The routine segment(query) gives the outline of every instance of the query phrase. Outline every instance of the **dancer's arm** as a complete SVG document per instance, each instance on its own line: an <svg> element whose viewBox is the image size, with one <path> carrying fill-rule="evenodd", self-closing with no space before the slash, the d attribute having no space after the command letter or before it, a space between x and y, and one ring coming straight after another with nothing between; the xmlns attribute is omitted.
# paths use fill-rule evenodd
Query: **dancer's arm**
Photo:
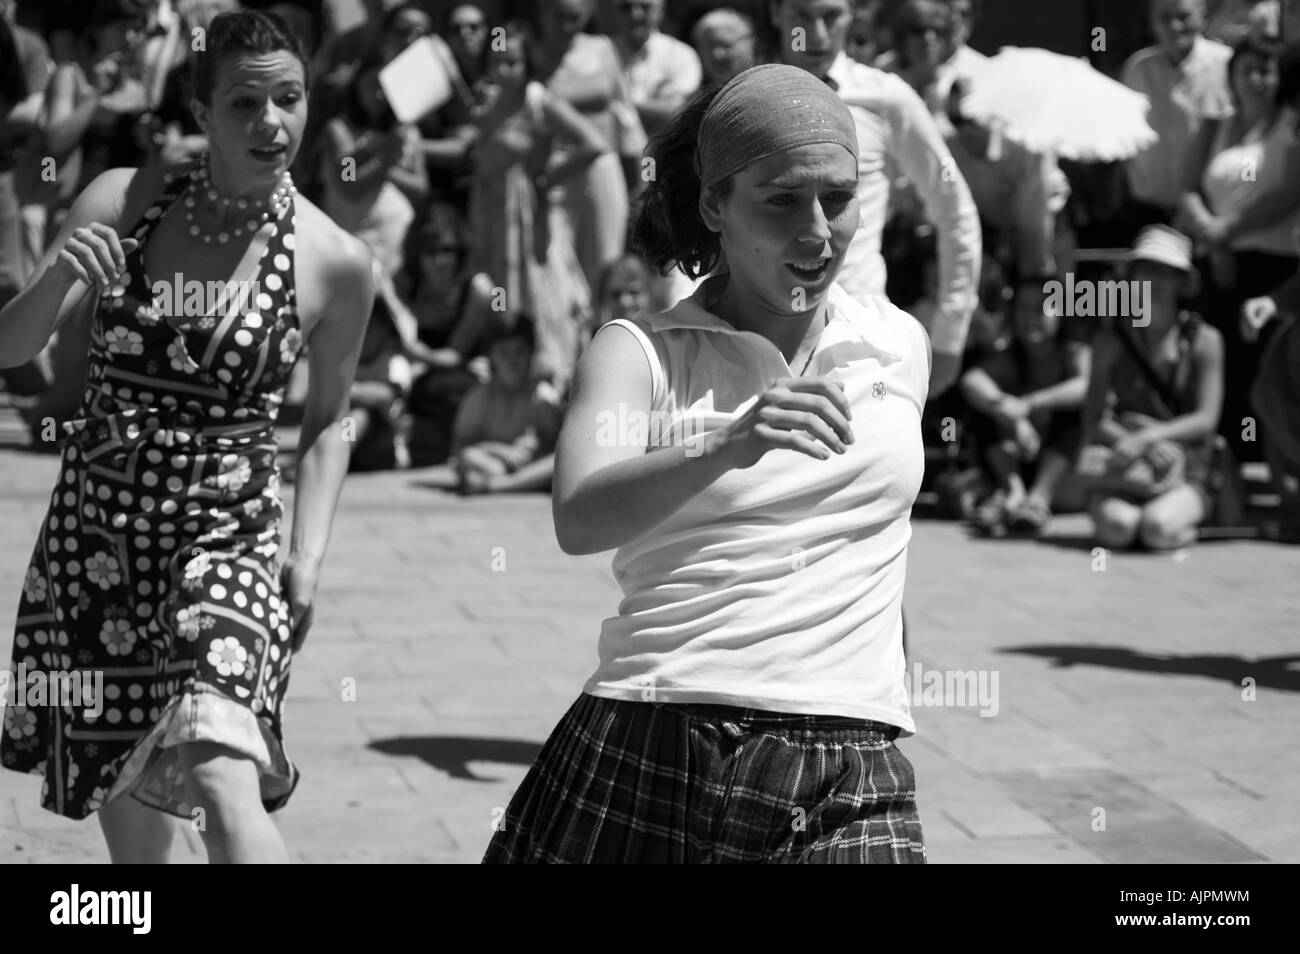
<svg viewBox="0 0 1300 954"><path fill-rule="evenodd" d="M290 552L284 568L287 594L296 621L295 650L310 624L310 613L320 566L326 551L339 495L348 469L351 447L342 432L342 422L350 410L350 392L374 298L370 256L360 241L346 235L331 249L323 241L313 249L318 255L330 255L331 260L320 269L323 287L317 292L321 297L323 314L311 332L309 342L309 385L301 426Z"/></svg>
<svg viewBox="0 0 1300 954"><path fill-rule="evenodd" d="M575 376L570 408L557 445L553 508L557 540L566 554L596 553L620 546L655 527L730 469L750 467L771 449L786 448L823 460L853 438L848 423L850 410L841 388L825 377L783 379L759 397L744 414L722 428L686 443L648 450L649 428L629 426L628 433L618 433L618 421L648 420L652 402L652 379L645 355L630 332L614 324L599 332L580 361Z"/></svg>
<svg viewBox="0 0 1300 954"><path fill-rule="evenodd" d="M120 239L115 233L137 170L126 168L109 170L96 178L74 203L56 237L47 250L36 271L36 277L0 311L0 368L18 367L37 355L92 287L101 288L123 263L125 254L135 248L135 239Z"/></svg>

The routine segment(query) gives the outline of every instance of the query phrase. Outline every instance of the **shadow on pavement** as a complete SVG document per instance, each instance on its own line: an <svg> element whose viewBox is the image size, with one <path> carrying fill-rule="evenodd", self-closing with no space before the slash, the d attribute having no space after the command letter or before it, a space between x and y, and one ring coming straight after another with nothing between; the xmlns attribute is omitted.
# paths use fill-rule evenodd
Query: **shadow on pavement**
<svg viewBox="0 0 1300 954"><path fill-rule="evenodd" d="M388 755L418 757L434 768L456 779L491 782L500 780L476 775L468 769L471 761L494 762L530 766L541 749L541 743L511 739L506 739L434 736L430 737L401 737L377 740L368 747Z"/></svg>
<svg viewBox="0 0 1300 954"><path fill-rule="evenodd" d="M1219 655L1163 656L1139 652L1123 647L1060 645L1031 645L1007 648L1002 651L1046 658L1057 668L1066 668L1077 665L1088 665L1172 675L1196 675L1225 680L1239 687L1245 678L1253 678L1255 687L1300 692L1300 654L1252 659L1237 656Z"/></svg>

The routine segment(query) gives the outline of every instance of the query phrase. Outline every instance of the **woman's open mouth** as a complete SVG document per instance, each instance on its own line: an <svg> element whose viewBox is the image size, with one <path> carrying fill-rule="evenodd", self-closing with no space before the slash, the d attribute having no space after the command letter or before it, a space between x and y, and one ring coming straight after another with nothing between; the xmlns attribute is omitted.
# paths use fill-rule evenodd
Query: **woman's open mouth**
<svg viewBox="0 0 1300 954"><path fill-rule="evenodd" d="M282 157L286 151L287 147L280 144L272 144L274 145L259 147L252 147L249 151L258 159L264 161L275 161Z"/></svg>
<svg viewBox="0 0 1300 954"><path fill-rule="evenodd" d="M831 261L830 257L817 258L787 263L786 267L801 281L809 283L816 283L825 278Z"/></svg>

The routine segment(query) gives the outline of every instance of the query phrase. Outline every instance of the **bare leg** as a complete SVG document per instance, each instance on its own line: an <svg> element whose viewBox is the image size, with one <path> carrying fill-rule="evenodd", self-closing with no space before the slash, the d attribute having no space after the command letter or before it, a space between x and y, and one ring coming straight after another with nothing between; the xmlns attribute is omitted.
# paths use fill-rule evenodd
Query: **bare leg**
<svg viewBox="0 0 1300 954"><path fill-rule="evenodd" d="M176 827L176 819L145 804L124 793L99 809L98 817L107 845L112 864L164 864L169 861L172 843Z"/></svg>
<svg viewBox="0 0 1300 954"><path fill-rule="evenodd" d="M281 835L262 805L257 766L251 759L217 743L191 742L180 747L180 758L185 774L187 792L192 805L203 810L201 832L211 863L286 863L288 858Z"/></svg>
<svg viewBox="0 0 1300 954"><path fill-rule="evenodd" d="M514 492L543 490L550 486L552 480L554 467L554 454L549 454L523 466L513 473L495 478L492 485L493 492Z"/></svg>
<svg viewBox="0 0 1300 954"><path fill-rule="evenodd" d="M1057 489L1063 479L1071 472L1071 462L1066 456L1055 450L1045 450L1041 456L1037 473L1032 487L1029 492L1029 497L1050 508Z"/></svg>
<svg viewBox="0 0 1300 954"><path fill-rule="evenodd" d="M1114 549L1125 549L1131 546L1136 540L1142 518L1142 509L1135 504L1115 497L1097 497L1090 503L1089 510L1094 521L1096 541L1103 546Z"/></svg>
<svg viewBox="0 0 1300 954"><path fill-rule="evenodd" d="M1188 546L1197 540L1199 523L1205 518L1204 506L1201 496L1191 487L1185 484L1168 491L1145 505L1142 509L1140 532L1141 539L1148 548L1155 550L1177 549Z"/></svg>

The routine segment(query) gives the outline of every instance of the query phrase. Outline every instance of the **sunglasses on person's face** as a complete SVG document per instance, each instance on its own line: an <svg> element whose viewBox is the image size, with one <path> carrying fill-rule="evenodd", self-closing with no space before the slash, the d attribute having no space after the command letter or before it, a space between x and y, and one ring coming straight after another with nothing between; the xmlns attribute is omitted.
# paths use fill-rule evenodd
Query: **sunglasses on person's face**
<svg viewBox="0 0 1300 954"><path fill-rule="evenodd" d="M464 35L473 35L477 34L485 29L485 23L482 21L462 21L458 22L453 22L449 25L452 32Z"/></svg>

